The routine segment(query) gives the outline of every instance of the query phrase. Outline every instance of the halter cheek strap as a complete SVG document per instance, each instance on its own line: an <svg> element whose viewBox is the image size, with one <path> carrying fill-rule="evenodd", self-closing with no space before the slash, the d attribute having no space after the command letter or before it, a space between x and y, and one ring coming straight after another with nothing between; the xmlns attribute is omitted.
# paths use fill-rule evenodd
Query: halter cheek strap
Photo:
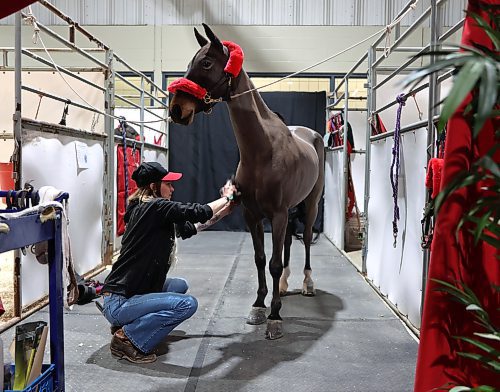
<svg viewBox="0 0 500 392"><path fill-rule="evenodd" d="M183 77L176 80L169 84L168 91L175 95L178 91L182 91L194 96L198 99L202 100L208 105L223 101L223 97L213 99L207 89L188 79ZM228 93L226 99L229 99L229 92L231 85L231 77L234 78L238 76L241 71L244 57L243 51L240 46L230 41L222 41L223 45L226 46L229 52L229 59L224 69L225 73L227 74L228 84ZM212 89L213 90L218 87L221 81L223 82L227 77L223 77Z"/></svg>

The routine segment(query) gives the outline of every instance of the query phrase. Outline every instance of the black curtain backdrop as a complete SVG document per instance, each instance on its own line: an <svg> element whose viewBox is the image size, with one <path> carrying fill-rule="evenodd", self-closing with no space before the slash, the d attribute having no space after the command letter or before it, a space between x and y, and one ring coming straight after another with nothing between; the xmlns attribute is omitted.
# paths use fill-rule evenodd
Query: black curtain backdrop
<svg viewBox="0 0 500 392"><path fill-rule="evenodd" d="M216 105L210 115L200 113L196 115L193 123L188 127L171 123L169 130L169 166L170 170L184 173L182 179L176 182L173 200L189 202L207 203L219 197L219 190L230 176L235 174L239 158L239 152L233 132L226 103L221 103ZM287 125L301 125L311 128L324 135L326 126L325 117L326 96L324 92L262 92L262 97L271 110L279 112L284 118ZM240 206L233 213L212 226L209 230L234 231L245 231L246 227ZM315 228L321 232L323 219L323 201L321 201ZM269 231L269 224L266 222L266 231Z"/></svg>

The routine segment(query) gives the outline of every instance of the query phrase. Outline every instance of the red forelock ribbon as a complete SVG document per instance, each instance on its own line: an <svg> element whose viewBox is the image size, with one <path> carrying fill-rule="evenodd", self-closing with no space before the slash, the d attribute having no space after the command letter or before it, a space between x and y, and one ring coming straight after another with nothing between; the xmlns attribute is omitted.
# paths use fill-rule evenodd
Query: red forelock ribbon
<svg viewBox="0 0 500 392"><path fill-rule="evenodd" d="M170 83L167 90L173 94L176 94L178 90L185 92L194 96L199 99L203 99L208 91L196 83L186 78L179 78Z"/></svg>
<svg viewBox="0 0 500 392"><path fill-rule="evenodd" d="M224 71L232 75L233 77L237 77L241 71L244 57L244 54L240 46L230 41L222 41L222 44L228 48L229 52L229 59L226 65Z"/></svg>

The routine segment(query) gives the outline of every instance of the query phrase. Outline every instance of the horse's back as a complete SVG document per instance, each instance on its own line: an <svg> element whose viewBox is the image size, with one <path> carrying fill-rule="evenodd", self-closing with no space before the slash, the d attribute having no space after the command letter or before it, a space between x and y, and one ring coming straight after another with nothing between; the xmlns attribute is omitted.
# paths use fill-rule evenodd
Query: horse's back
<svg viewBox="0 0 500 392"><path fill-rule="evenodd" d="M313 147L316 151L320 162L322 163L324 160L324 144L322 136L316 131L310 128L301 126L289 126L290 131L295 137L299 138L307 143Z"/></svg>

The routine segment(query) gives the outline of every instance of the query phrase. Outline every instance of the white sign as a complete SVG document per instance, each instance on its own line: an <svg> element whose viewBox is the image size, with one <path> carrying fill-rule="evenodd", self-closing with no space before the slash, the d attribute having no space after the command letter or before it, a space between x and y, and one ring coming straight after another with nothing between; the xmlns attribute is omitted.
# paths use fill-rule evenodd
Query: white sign
<svg viewBox="0 0 500 392"><path fill-rule="evenodd" d="M88 159L89 161L88 147L86 144L81 142L75 141L75 146L77 162L77 165L79 169L85 169L89 168L89 164Z"/></svg>

